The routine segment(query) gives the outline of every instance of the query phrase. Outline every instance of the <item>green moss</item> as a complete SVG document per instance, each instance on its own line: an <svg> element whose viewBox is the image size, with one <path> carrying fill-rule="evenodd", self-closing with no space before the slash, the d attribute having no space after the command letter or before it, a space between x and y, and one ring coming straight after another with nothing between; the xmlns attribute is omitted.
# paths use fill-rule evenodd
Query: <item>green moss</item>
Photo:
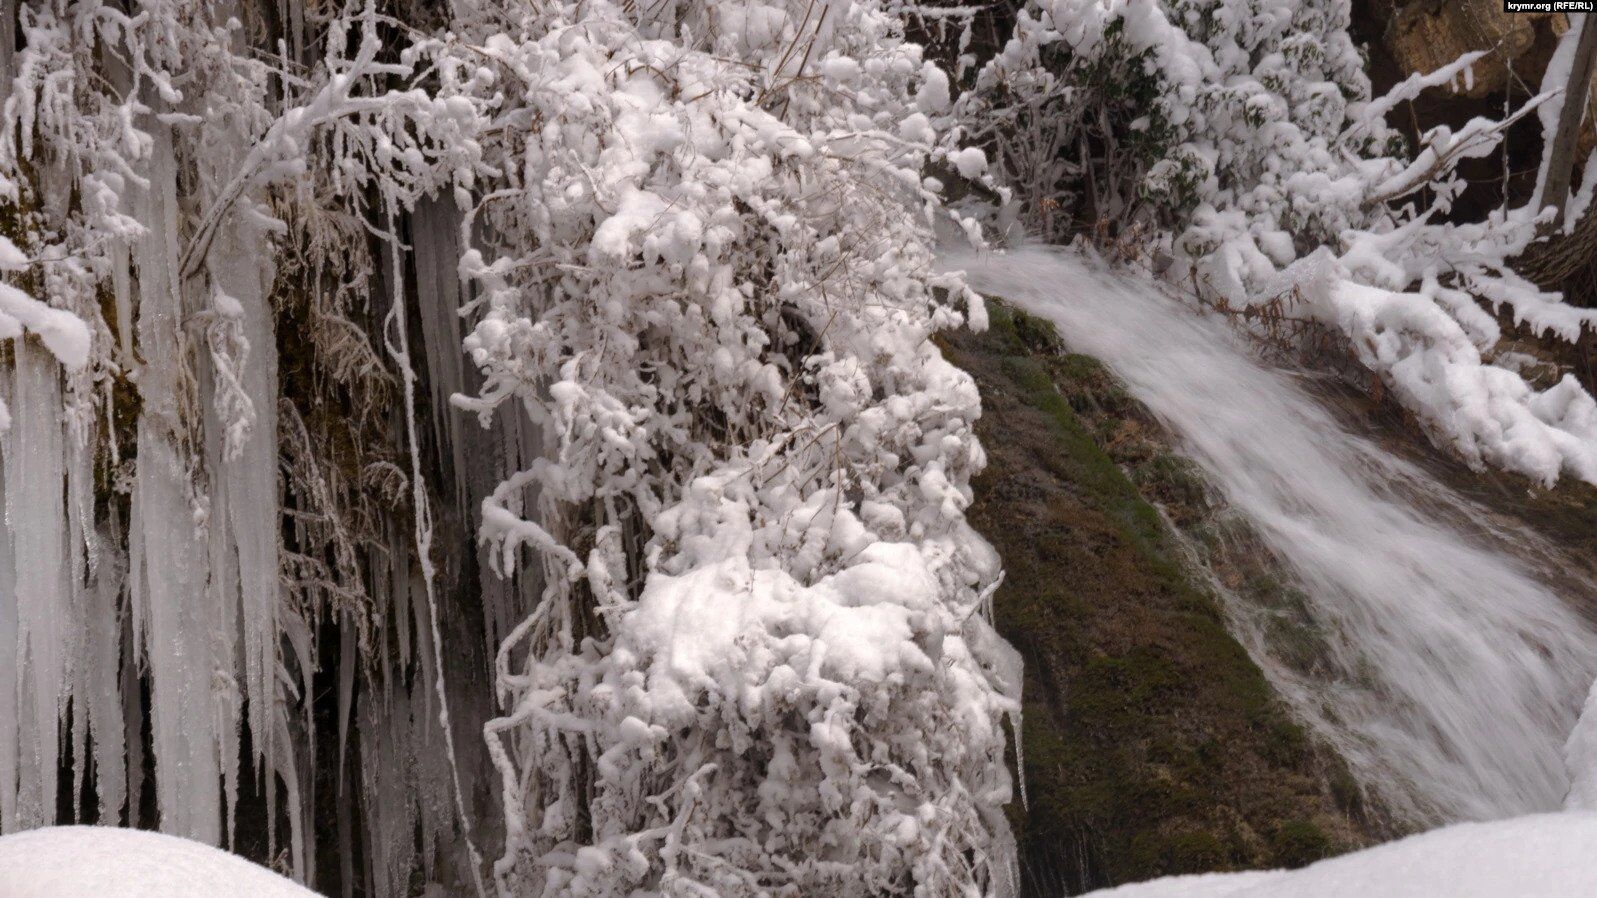
<svg viewBox="0 0 1597 898"><path fill-rule="evenodd" d="M1224 844L1214 833L1202 830L1152 838L1144 850L1151 854L1149 861L1167 875L1203 872L1228 867L1229 853Z"/></svg>
<svg viewBox="0 0 1597 898"><path fill-rule="evenodd" d="M1136 488L1084 427L1066 399L1054 388L1053 371L1034 358L1013 356L1003 359L1003 367L1009 381L1021 390L1023 402L1046 417L1059 451L1049 466L1086 492L1097 507L1124 525L1132 536L1152 549L1162 546L1167 536L1156 509L1144 501Z"/></svg>
<svg viewBox="0 0 1597 898"><path fill-rule="evenodd" d="M1030 353L1058 354L1062 345L1056 328L1052 322L1022 313L1011 315L1006 315L1008 325L1013 328L1015 336L1021 345Z"/></svg>
<svg viewBox="0 0 1597 898"><path fill-rule="evenodd" d="M1270 839L1272 851L1280 864L1287 867L1301 867L1326 857L1334 853L1331 840L1322 829L1314 824L1304 820L1293 820L1284 823L1275 830Z"/></svg>
<svg viewBox="0 0 1597 898"><path fill-rule="evenodd" d="M1349 815L1360 816L1364 810L1364 792L1345 765L1331 770L1329 777L1329 786L1333 800L1338 808Z"/></svg>

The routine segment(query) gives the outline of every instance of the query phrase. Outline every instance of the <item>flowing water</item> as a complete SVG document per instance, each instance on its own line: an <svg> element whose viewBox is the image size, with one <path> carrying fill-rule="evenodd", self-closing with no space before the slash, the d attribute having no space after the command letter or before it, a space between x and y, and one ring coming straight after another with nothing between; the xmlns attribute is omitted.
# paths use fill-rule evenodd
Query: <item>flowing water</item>
<svg viewBox="0 0 1597 898"><path fill-rule="evenodd" d="M1054 322L1070 349L1102 360L1179 440L1181 448L1297 579L1319 646L1313 667L1282 662L1283 648L1272 643L1271 611L1228 598L1233 629L1297 713L1348 760L1359 778L1410 824L1499 817L1559 807L1568 785L1562 750L1597 666L1597 633L1572 609L1570 600L1593 598L1589 583L1553 588L1539 572L1550 564L1534 535L1497 523L1421 470L1339 424L1292 373L1261 364L1223 320L1202 316L1141 275L1106 268L1063 249L1024 249L1005 254L947 256L945 267L966 269L977 288Z"/></svg>

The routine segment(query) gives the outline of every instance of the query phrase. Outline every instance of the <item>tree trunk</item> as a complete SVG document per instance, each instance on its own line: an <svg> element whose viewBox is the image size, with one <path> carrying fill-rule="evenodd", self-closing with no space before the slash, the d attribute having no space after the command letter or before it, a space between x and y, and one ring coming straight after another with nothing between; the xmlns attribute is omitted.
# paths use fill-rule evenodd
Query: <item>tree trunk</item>
<svg viewBox="0 0 1597 898"><path fill-rule="evenodd" d="M1574 156L1586 103L1594 55L1597 51L1597 26L1587 27L1590 23L1583 21L1568 80L1541 196L1543 209L1551 205L1556 211L1550 222L1542 226L1543 233L1549 234L1562 230L1564 216L1574 164Z"/></svg>

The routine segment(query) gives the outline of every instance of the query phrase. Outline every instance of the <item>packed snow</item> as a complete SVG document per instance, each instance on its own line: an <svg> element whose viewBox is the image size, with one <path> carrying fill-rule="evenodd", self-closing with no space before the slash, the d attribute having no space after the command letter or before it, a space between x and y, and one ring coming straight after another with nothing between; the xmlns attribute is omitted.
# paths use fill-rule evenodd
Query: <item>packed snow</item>
<svg viewBox="0 0 1597 898"><path fill-rule="evenodd" d="M1197 875L1167 878L1088 893L1091 898L1384 898L1573 898L1597 893L1597 812L1533 815L1486 823L1458 824L1320 862L1298 870Z"/></svg>
<svg viewBox="0 0 1597 898"><path fill-rule="evenodd" d="M0 837L0 893L7 898L314 898L317 894L282 876L228 852L197 841L148 831L111 827L65 826L38 829Z"/></svg>

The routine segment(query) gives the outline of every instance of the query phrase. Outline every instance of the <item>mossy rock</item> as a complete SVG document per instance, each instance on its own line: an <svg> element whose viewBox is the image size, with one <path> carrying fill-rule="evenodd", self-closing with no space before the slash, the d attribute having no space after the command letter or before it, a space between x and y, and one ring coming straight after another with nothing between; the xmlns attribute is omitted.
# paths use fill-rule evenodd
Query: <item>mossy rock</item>
<svg viewBox="0 0 1597 898"><path fill-rule="evenodd" d="M1277 860L1282 866L1294 868L1304 866L1331 855L1334 851L1332 840L1319 826L1307 821L1295 820L1281 824L1270 837L1270 846Z"/></svg>

